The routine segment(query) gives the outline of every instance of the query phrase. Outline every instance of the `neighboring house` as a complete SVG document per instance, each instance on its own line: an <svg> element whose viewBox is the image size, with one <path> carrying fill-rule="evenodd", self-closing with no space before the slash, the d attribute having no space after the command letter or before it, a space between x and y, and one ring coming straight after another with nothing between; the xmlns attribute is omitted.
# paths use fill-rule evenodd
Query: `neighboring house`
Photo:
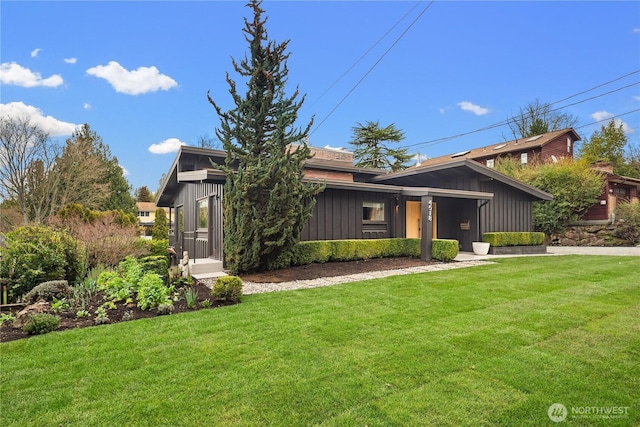
<svg viewBox="0 0 640 427"><path fill-rule="evenodd" d="M144 229L144 236L151 236L153 226L155 222L155 215L157 208L156 204L152 202L136 202L138 225ZM170 210L165 209L168 215Z"/></svg>
<svg viewBox="0 0 640 427"><path fill-rule="evenodd" d="M431 166L448 162L457 159L470 159L491 168L495 167L495 162L498 157L511 157L525 164L530 163L534 159L545 162L556 161L563 157L573 158L574 143L582 138L571 128L567 128L532 137L497 143L487 146L426 160L421 163L419 167ZM604 222L613 220L617 204L621 201L637 201L640 193L640 179L615 175L612 166L598 161L593 168L603 173L605 181L602 194L596 203L588 209L580 219L584 221Z"/></svg>
<svg viewBox="0 0 640 427"><path fill-rule="evenodd" d="M631 201L638 202L640 195L640 179L622 176L617 175L613 173L613 167L610 163L596 162L593 168L604 174L605 180L605 184L601 195L598 202L589 208L581 217L582 221L601 222L609 222L615 220L615 211L618 203Z"/></svg>
<svg viewBox="0 0 640 427"><path fill-rule="evenodd" d="M551 195L522 183L468 159L455 159L448 163L409 169L390 174L383 170L361 168L353 166L353 154L345 151L311 147L316 156L305 163L305 176L308 181L326 183L326 189L316 197L316 206L302 233L301 240L324 240L411 237L422 238L422 259L430 259L432 238L447 238L459 240L462 251L472 251L472 241L479 241L483 232L498 231L532 231L532 202L552 199ZM171 220L177 225L170 232L170 243L179 254L187 250L191 258L210 258L223 261L223 191L225 174L211 165L224 163L226 152L194 147L182 146L158 193L156 205L169 208Z"/></svg>
<svg viewBox="0 0 640 427"><path fill-rule="evenodd" d="M426 166L448 162L457 159L471 159L488 167L493 168L498 157L510 157L518 160L524 165L536 160L544 162L555 161L563 157L573 158L574 143L582 138L571 128L561 130L555 131L536 136L497 143L490 145L430 159L423 161L419 166Z"/></svg>

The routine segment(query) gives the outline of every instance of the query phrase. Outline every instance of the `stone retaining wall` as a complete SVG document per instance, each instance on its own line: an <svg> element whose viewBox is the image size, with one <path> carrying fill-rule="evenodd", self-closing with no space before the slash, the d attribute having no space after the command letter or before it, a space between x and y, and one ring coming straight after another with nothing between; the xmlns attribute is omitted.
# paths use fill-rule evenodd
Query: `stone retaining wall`
<svg viewBox="0 0 640 427"><path fill-rule="evenodd" d="M545 240L548 245L571 246L628 246L633 245L629 242L615 237L616 224L594 224L589 225L576 225L568 227L564 233L555 235L547 236Z"/></svg>

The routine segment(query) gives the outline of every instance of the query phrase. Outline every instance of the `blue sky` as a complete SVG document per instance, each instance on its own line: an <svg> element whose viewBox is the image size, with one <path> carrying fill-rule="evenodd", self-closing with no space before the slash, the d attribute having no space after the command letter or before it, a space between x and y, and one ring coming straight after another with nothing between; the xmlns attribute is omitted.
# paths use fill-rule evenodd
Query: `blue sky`
<svg viewBox="0 0 640 427"><path fill-rule="evenodd" d="M434 157L509 139L509 129L502 126L452 139L445 138L502 122L531 101L554 102L585 92L553 106L579 118L577 132L585 139L603 124L591 124L621 114L629 141L638 145L640 127L640 95L640 2L541 1L449 2L424 2L402 1L264 1L268 34L277 41L289 40L289 91L297 86L308 96L297 123L301 128L315 115L310 144L316 146L347 147L356 122L379 121L382 126L393 123L407 135L402 144L413 153ZM219 120L206 98L207 90L224 109L232 106L225 79L226 71L240 84L241 80L232 71L230 57L241 59L248 50L241 31L244 17L251 17L244 1L151 2L3 1L0 6L0 114L28 116L62 143L78 124L88 123L104 140L125 170L127 178L134 188L145 185L155 192L162 174L168 171L180 144L195 145L200 136L214 137Z"/></svg>

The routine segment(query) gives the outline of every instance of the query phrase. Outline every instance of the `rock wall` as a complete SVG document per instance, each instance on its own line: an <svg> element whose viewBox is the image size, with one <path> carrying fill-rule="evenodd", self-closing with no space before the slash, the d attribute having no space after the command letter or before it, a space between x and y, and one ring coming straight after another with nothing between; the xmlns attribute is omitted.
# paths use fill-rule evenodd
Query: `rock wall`
<svg viewBox="0 0 640 427"><path fill-rule="evenodd" d="M563 233L546 236L546 244L550 245L569 246L633 246L632 242L620 239L615 236L615 231L617 227L617 223L615 224L589 225L574 225L567 228Z"/></svg>

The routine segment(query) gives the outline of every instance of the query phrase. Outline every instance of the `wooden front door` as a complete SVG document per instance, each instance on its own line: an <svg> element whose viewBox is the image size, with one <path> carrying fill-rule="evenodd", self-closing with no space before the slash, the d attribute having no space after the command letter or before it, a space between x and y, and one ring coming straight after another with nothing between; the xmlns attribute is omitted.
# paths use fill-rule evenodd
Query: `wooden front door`
<svg viewBox="0 0 640 427"><path fill-rule="evenodd" d="M421 223L422 225L421 202L417 201L406 201L406 238L421 238L422 234ZM437 238L437 204L433 202L432 209L432 228L433 238Z"/></svg>

